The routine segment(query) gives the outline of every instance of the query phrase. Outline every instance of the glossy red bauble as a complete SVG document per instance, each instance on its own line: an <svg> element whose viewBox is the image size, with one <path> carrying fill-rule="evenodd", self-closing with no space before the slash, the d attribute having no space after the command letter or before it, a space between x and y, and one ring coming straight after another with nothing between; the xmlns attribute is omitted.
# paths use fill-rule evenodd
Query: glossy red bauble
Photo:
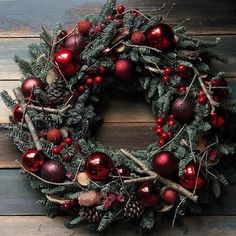
<svg viewBox="0 0 236 236"><path fill-rule="evenodd" d="M90 87L92 87L94 85L94 81L93 78L87 78L86 81L86 85Z"/></svg>
<svg viewBox="0 0 236 236"><path fill-rule="evenodd" d="M99 76L97 76L94 78L94 82L97 84L102 84L103 82L103 77Z"/></svg>
<svg viewBox="0 0 236 236"><path fill-rule="evenodd" d="M140 185L137 190L137 200L142 204L147 207L152 207L156 205L161 199L161 198L156 186L151 182L145 182L141 184Z"/></svg>
<svg viewBox="0 0 236 236"><path fill-rule="evenodd" d="M194 190L195 186L197 187L195 188L200 188L205 183L205 179L204 178L199 171L199 176L197 177L198 170L199 166L195 163L190 163L184 168L183 173L183 174L180 178L180 184L185 188L190 190Z"/></svg>
<svg viewBox="0 0 236 236"><path fill-rule="evenodd" d="M174 41L174 35L173 31L171 27L165 24L160 23L148 29L148 30L146 33L146 41L148 45L162 51L168 50L173 47Z"/></svg>
<svg viewBox="0 0 236 236"><path fill-rule="evenodd" d="M177 170L178 169L178 165L177 160L175 156L169 152L165 151L162 151L155 155L155 156L153 159L153 167L154 171L158 173L163 176L170 176L174 174Z"/></svg>
<svg viewBox="0 0 236 236"><path fill-rule="evenodd" d="M163 128L162 127L158 125L155 130L156 134L159 135L163 132Z"/></svg>
<svg viewBox="0 0 236 236"><path fill-rule="evenodd" d="M169 135L167 131L163 131L160 135L160 138L165 140L166 142L169 138Z"/></svg>
<svg viewBox="0 0 236 236"><path fill-rule="evenodd" d="M159 125L163 125L165 121L165 118L163 117L157 117L156 119L156 123Z"/></svg>
<svg viewBox="0 0 236 236"><path fill-rule="evenodd" d="M166 144L166 140L162 138L161 137L158 141L158 146L161 147L165 145Z"/></svg>
<svg viewBox="0 0 236 236"><path fill-rule="evenodd" d="M59 155L61 153L62 149L60 146L54 146L52 149L52 153L56 155Z"/></svg>
<svg viewBox="0 0 236 236"><path fill-rule="evenodd" d="M16 104L13 108L12 116L13 118L14 123L21 123L23 118L23 113L19 104Z"/></svg>
<svg viewBox="0 0 236 236"><path fill-rule="evenodd" d="M130 168L124 165L119 165L115 167L114 168L112 172L113 175L116 176L120 176L124 177L128 176L126 177L130 176L130 172L131 172Z"/></svg>
<svg viewBox="0 0 236 236"><path fill-rule="evenodd" d="M59 49L54 55L54 63L59 67L60 71L64 76L69 77L73 76L77 71L80 67L79 56L72 52L71 50L61 48L63 49Z"/></svg>
<svg viewBox="0 0 236 236"><path fill-rule="evenodd" d="M98 71L98 72L100 75L104 75L106 72L106 68L103 66L99 66Z"/></svg>
<svg viewBox="0 0 236 236"><path fill-rule="evenodd" d="M34 148L26 151L22 156L22 164L24 167L24 168L33 173L35 173L39 171L45 162L47 158L45 154L41 151L39 151L35 148Z"/></svg>
<svg viewBox="0 0 236 236"><path fill-rule="evenodd" d="M136 45L144 45L146 38L145 40L145 35L141 32L136 32L132 34L131 37L131 42Z"/></svg>
<svg viewBox="0 0 236 236"><path fill-rule="evenodd" d="M176 202L178 198L178 194L175 190L169 189L167 188L162 195L163 200L168 204L170 204L170 205L175 203Z"/></svg>
<svg viewBox="0 0 236 236"><path fill-rule="evenodd" d="M66 176L66 170L63 164L62 165L59 161L53 160L49 160L51 161L48 161L42 166L40 174L43 179L52 182L61 183L65 180Z"/></svg>
<svg viewBox="0 0 236 236"><path fill-rule="evenodd" d="M52 129L48 130L47 134L47 138L49 142L51 142L55 144L59 144L60 143L62 139L62 135L59 129L53 128L55 129Z"/></svg>
<svg viewBox="0 0 236 236"><path fill-rule="evenodd" d="M162 78L162 82L166 84L169 84L171 80L171 77L167 75L164 75Z"/></svg>
<svg viewBox="0 0 236 236"><path fill-rule="evenodd" d="M175 124L175 120L174 119L167 121L168 128L169 127L173 127Z"/></svg>
<svg viewBox="0 0 236 236"><path fill-rule="evenodd" d="M215 111L211 111L210 116L210 124L213 126L211 127L218 128L222 128L226 123L226 112L221 108L216 109Z"/></svg>
<svg viewBox="0 0 236 236"><path fill-rule="evenodd" d="M92 23L90 21L86 20L81 20L78 24L78 31L83 35L88 35L90 30L92 27Z"/></svg>
<svg viewBox="0 0 236 236"><path fill-rule="evenodd" d="M91 180L104 180L108 178L111 172L113 167L112 160L110 157L103 153L97 152L92 154L87 158L87 159L84 166L84 170Z"/></svg>
<svg viewBox="0 0 236 236"><path fill-rule="evenodd" d="M179 93L185 93L186 91L186 87L183 85L179 85L178 90Z"/></svg>
<svg viewBox="0 0 236 236"><path fill-rule="evenodd" d="M121 14L122 13L125 11L125 7L122 5L118 5L117 8L117 12Z"/></svg>
<svg viewBox="0 0 236 236"><path fill-rule="evenodd" d="M165 67L164 70L163 74L167 76L171 76L173 72L173 69L170 67Z"/></svg>
<svg viewBox="0 0 236 236"><path fill-rule="evenodd" d="M64 143L67 145L72 145L73 143L73 139L70 137L68 137L64 139L63 142Z"/></svg>
<svg viewBox="0 0 236 236"><path fill-rule="evenodd" d="M132 78L133 76L134 70L133 65L131 61L127 59L122 59L118 60L115 64L115 71L114 71L116 76L120 79L124 80L128 80Z"/></svg>
<svg viewBox="0 0 236 236"><path fill-rule="evenodd" d="M82 94L83 93L86 91L86 87L83 85L81 85L77 87L76 90L80 93Z"/></svg>
<svg viewBox="0 0 236 236"><path fill-rule="evenodd" d="M172 112L175 118L178 120L185 122L187 122L191 120L193 116L193 107L194 105L191 99L187 97L186 98L182 97L179 97L173 102L172 107Z"/></svg>
<svg viewBox="0 0 236 236"><path fill-rule="evenodd" d="M34 77L30 77L26 79L25 79L22 84L21 86L21 90L24 97L29 98L29 97L33 98L34 97L33 92L33 90L37 87L41 89L44 89L45 85L44 84L39 78Z"/></svg>
<svg viewBox="0 0 236 236"><path fill-rule="evenodd" d="M69 49L74 52L76 53L80 53L84 50L85 46L84 40L83 39L81 35L79 34L73 34L69 36L68 36L65 41L64 46L65 44L65 48Z"/></svg>

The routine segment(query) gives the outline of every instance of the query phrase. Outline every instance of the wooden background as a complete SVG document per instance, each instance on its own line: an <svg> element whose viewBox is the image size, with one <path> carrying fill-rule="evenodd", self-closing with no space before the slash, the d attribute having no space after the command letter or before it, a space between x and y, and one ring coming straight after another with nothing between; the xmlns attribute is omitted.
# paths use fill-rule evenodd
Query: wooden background
<svg viewBox="0 0 236 236"><path fill-rule="evenodd" d="M90 12L98 12L105 0L17 0L0 0L0 89L10 91L19 84L21 74L12 59L15 54L25 58L29 57L26 46L31 42L37 42L42 25L49 29L59 21L66 27L73 24L81 17ZM13 161L20 156L13 144L7 140L4 134L0 134L0 235L4 236L59 235L93 235L92 231L83 227L75 229L66 229L63 225L64 216L53 219L47 218L34 203L40 196L32 190L23 177L19 174L17 164ZM182 0L175 0L176 6L174 12L169 16L168 23L173 27L189 16L192 20L186 24L192 34L211 40L221 36L222 41L218 50L228 57L230 61L229 65L214 64L214 69L226 71L227 79L233 87L233 97L236 98L236 50L235 46L236 32L236 1L232 0L225 1L221 0L200 0L196 1ZM132 149L143 148L155 140L153 118L148 106L141 102L139 98L122 99L118 96L111 101L109 108L104 112L105 122L98 132L97 139L106 145L116 148L124 147ZM159 236L166 235L182 235L188 232L191 235L225 235L236 235L236 199L236 187L225 189L224 200L220 199L217 204L212 202L201 216L185 216L184 221L184 226L171 229L170 221L164 221L158 232ZM161 7L161 2L156 0L127 0L120 2L125 4L127 8L138 8L146 13L152 15L156 13L153 9ZM136 235L133 227L124 225L113 227L112 235ZM0 123L8 123L9 112L0 100ZM111 234L110 230L107 235ZM157 235L154 231L153 235Z"/></svg>

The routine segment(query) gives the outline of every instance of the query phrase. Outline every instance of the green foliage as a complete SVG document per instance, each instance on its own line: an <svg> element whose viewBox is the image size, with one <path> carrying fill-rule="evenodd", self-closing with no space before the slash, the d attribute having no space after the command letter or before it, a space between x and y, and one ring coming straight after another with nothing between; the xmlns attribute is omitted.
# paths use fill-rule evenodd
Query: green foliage
<svg viewBox="0 0 236 236"><path fill-rule="evenodd" d="M115 9L117 1L115 0L108 0L101 10L99 15L97 19L98 24L99 23L103 23L101 22L107 21L107 16L110 15L111 15L112 11Z"/></svg>
<svg viewBox="0 0 236 236"><path fill-rule="evenodd" d="M11 97L7 91L3 90L0 94L2 99L4 103L9 109L13 109L13 108L16 104L16 103L12 97Z"/></svg>
<svg viewBox="0 0 236 236"><path fill-rule="evenodd" d="M102 218L97 229L98 231L102 231L106 228L113 222L114 218L114 213L109 211L105 213Z"/></svg>
<svg viewBox="0 0 236 236"><path fill-rule="evenodd" d="M154 212L150 211L149 211L145 213L144 214L140 222L140 226L144 229L150 230L151 229L154 227L155 220L154 217Z"/></svg>

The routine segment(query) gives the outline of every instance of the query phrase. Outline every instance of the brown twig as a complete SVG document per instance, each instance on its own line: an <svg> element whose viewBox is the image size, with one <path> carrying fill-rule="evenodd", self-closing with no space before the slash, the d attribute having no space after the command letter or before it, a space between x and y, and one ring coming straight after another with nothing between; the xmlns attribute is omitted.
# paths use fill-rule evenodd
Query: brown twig
<svg viewBox="0 0 236 236"><path fill-rule="evenodd" d="M173 4L172 5L164 18L162 19L162 23L166 20L172 11L173 9L176 5L175 3Z"/></svg>
<svg viewBox="0 0 236 236"><path fill-rule="evenodd" d="M139 45L134 45L123 42L124 45L128 47L143 48L152 50L158 53L161 53L162 51L152 47Z"/></svg>
<svg viewBox="0 0 236 236"><path fill-rule="evenodd" d="M158 181L168 187L178 192L184 196L196 202L198 198L199 197L195 195L191 192L187 190L180 185L171 181L171 180L165 178L161 176L157 173L152 171L144 164L130 153L123 149L121 149L121 151L125 156L131 160L136 163L136 165L140 167L143 171L144 173L148 175L147 177L143 177L130 179L128 180L124 180L124 184L128 184L140 182L149 181Z"/></svg>

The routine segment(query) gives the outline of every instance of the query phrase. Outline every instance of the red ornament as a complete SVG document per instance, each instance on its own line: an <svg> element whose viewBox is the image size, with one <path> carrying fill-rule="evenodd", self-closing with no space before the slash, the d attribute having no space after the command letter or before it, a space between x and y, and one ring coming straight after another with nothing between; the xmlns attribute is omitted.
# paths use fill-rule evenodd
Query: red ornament
<svg viewBox="0 0 236 236"><path fill-rule="evenodd" d="M121 14L125 11L125 7L122 5L118 5L117 8L117 12Z"/></svg>
<svg viewBox="0 0 236 236"><path fill-rule="evenodd" d="M165 118L163 117L157 117L156 119L156 123L159 125L163 125L165 121Z"/></svg>
<svg viewBox="0 0 236 236"><path fill-rule="evenodd" d="M52 153L56 155L59 155L60 154L62 150L60 146L54 146L52 149Z"/></svg>
<svg viewBox="0 0 236 236"><path fill-rule="evenodd" d="M74 181L73 180L75 177L73 173L71 172L67 172L66 175L66 179L70 181Z"/></svg>
<svg viewBox="0 0 236 236"><path fill-rule="evenodd" d="M65 180L66 176L66 170L64 166L59 161L51 160L49 161L48 161L42 166L40 174L43 179L52 182L61 183Z"/></svg>
<svg viewBox="0 0 236 236"><path fill-rule="evenodd" d="M106 72L106 68L103 66L99 66L98 71L98 72L100 75L104 75Z"/></svg>
<svg viewBox="0 0 236 236"><path fill-rule="evenodd" d="M136 32L132 34L131 38L131 42L134 44L138 45L142 45L144 44L146 39L145 36L142 32Z"/></svg>
<svg viewBox="0 0 236 236"><path fill-rule="evenodd" d="M53 128L55 129L50 129L47 133L47 137L48 141L54 143L54 144L58 144L60 143L62 139L62 135L59 129Z"/></svg>
<svg viewBox="0 0 236 236"><path fill-rule="evenodd" d="M172 112L175 118L181 121L186 122L190 121L192 119L193 115L193 103L191 99L187 97L186 98L182 97L179 97L173 102L172 107Z"/></svg>
<svg viewBox="0 0 236 236"><path fill-rule="evenodd" d="M172 29L170 26L161 23L151 27L148 30L146 33L146 40L149 46L153 47L159 50L164 51L168 50L173 46L174 40L174 34Z"/></svg>
<svg viewBox="0 0 236 236"><path fill-rule="evenodd" d="M205 182L205 180L201 174L197 177L198 169L198 165L194 163L190 163L184 168L183 173L183 174L180 178L180 184L185 188L191 190L193 190L195 187L196 185L196 188L200 188Z"/></svg>
<svg viewBox="0 0 236 236"><path fill-rule="evenodd" d="M112 172L113 175L115 176L119 176L126 177L130 176L130 172L131 172L129 167L128 167L124 165L120 165L115 167L114 168Z"/></svg>
<svg viewBox="0 0 236 236"><path fill-rule="evenodd" d="M162 82L166 84L169 84L171 80L171 77L167 75L164 75L162 78Z"/></svg>
<svg viewBox="0 0 236 236"><path fill-rule="evenodd" d="M204 96L199 96L197 97L197 101L198 103L203 105L207 103L207 99L206 95L202 95Z"/></svg>
<svg viewBox="0 0 236 236"><path fill-rule="evenodd" d="M130 60L126 59L122 59L118 60L115 64L115 74L119 79L126 80L130 80L133 76L133 74L134 70L133 65Z"/></svg>
<svg viewBox="0 0 236 236"><path fill-rule="evenodd" d="M86 91L86 87L84 85L80 85L78 88L78 90L81 94L82 93Z"/></svg>
<svg viewBox="0 0 236 236"><path fill-rule="evenodd" d="M162 197L164 201L168 204L172 205L173 204L177 201L178 197L178 193L175 191L171 189L166 189L163 194Z"/></svg>
<svg viewBox="0 0 236 236"><path fill-rule="evenodd" d="M91 78L87 78L86 80L86 84L90 87L94 85L94 80Z"/></svg>
<svg viewBox="0 0 236 236"><path fill-rule="evenodd" d="M159 135L163 132L163 128L162 127L158 125L155 130L156 134Z"/></svg>
<svg viewBox="0 0 236 236"><path fill-rule="evenodd" d="M74 75L80 67L80 63L78 58L79 57L70 50L68 49L59 49L54 55L54 62L59 68L62 74L67 77L70 77Z"/></svg>
<svg viewBox="0 0 236 236"><path fill-rule="evenodd" d="M99 76L96 76L94 79L95 83L98 84L102 84L103 82L103 77Z"/></svg>
<svg viewBox="0 0 236 236"><path fill-rule="evenodd" d="M163 74L167 76L171 76L173 72L173 69L170 67L165 67L164 70Z"/></svg>
<svg viewBox="0 0 236 236"><path fill-rule="evenodd" d="M47 158L45 154L41 151L39 151L35 148L34 148L26 151L22 156L22 165L29 171L33 173L35 173L39 171L45 162Z"/></svg>
<svg viewBox="0 0 236 236"><path fill-rule="evenodd" d="M68 137L64 139L63 142L64 143L67 145L72 145L73 143L73 139L70 137Z"/></svg>
<svg viewBox="0 0 236 236"><path fill-rule="evenodd" d="M23 118L23 113L20 106L18 105L20 104L16 104L13 108L13 110L12 114L14 123L21 123Z"/></svg>
<svg viewBox="0 0 236 236"><path fill-rule="evenodd" d="M83 35L88 35L90 30L92 27L92 23L90 21L86 20L81 20L78 24L78 31Z"/></svg>
<svg viewBox="0 0 236 236"><path fill-rule="evenodd" d="M225 125L226 121L226 115L225 111L221 108L216 109L218 110L212 111L211 110L210 117L210 124L213 126L211 127L217 128L221 128Z"/></svg>
<svg viewBox="0 0 236 236"><path fill-rule="evenodd" d="M69 210L71 206L70 206L69 202L67 202L62 205L62 210L67 211Z"/></svg>
<svg viewBox="0 0 236 236"><path fill-rule="evenodd" d="M154 171L158 173L163 176L170 176L174 174L177 170L178 168L178 164L175 156L173 156L170 152L164 151L162 151L157 154L156 155L153 160L153 167Z"/></svg>
<svg viewBox="0 0 236 236"><path fill-rule="evenodd" d="M35 77L30 77L26 79L25 79L22 84L21 86L21 90L24 97L28 98L29 97L34 98L34 96L33 92L34 88L39 87L40 89L44 89L45 86L43 82L39 79Z"/></svg>
<svg viewBox="0 0 236 236"><path fill-rule="evenodd" d="M177 68L178 74L182 79L185 79L187 76L187 66L180 64L180 66L179 64Z"/></svg>
<svg viewBox="0 0 236 236"><path fill-rule="evenodd" d="M65 48L69 49L74 52L79 53L80 53L84 50L85 46L84 40L83 39L80 34L73 34L69 36L68 36L65 41Z"/></svg>
<svg viewBox="0 0 236 236"><path fill-rule="evenodd" d="M151 182L144 182L138 187L137 192L137 198L140 203L147 207L151 207L155 206L159 201L160 203L161 198L156 186Z"/></svg>
<svg viewBox="0 0 236 236"><path fill-rule="evenodd" d="M175 124L175 120L174 119L167 121L168 128L169 127L173 127Z"/></svg>
<svg viewBox="0 0 236 236"><path fill-rule="evenodd" d="M110 22L111 21L115 18L111 15L108 15L107 18Z"/></svg>
<svg viewBox="0 0 236 236"><path fill-rule="evenodd" d="M105 154L103 153L97 152L95 153L94 153L87 158L84 168L85 173L86 172L90 179L95 180L103 180L107 179L112 170L113 166L111 158Z"/></svg>

